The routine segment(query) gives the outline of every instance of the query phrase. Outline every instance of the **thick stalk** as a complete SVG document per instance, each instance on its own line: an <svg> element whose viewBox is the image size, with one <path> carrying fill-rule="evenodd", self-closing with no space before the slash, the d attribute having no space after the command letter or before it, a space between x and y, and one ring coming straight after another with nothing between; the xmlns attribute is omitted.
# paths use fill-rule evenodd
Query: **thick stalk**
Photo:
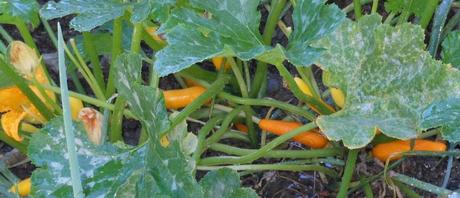
<svg viewBox="0 0 460 198"><path fill-rule="evenodd" d="M286 4L286 0L272 0L271 5L271 9L268 17L267 22L264 28L263 35L263 41L265 45L271 45L272 37L278 22L280 18L280 16ZM267 64L259 61L257 64L257 66L250 94L249 93L250 97L256 97L258 94L260 90L261 86L266 79L267 74L268 66Z"/></svg>
<svg viewBox="0 0 460 198"><path fill-rule="evenodd" d="M115 84L114 80L115 76L114 72L114 66L113 66L119 54L120 55L121 54L123 50L122 45L122 35L123 31L122 22L122 18L120 17L116 19L115 19L113 23L113 32L112 49L111 66L109 69L109 73L106 91L106 96L109 97L115 92Z"/></svg>
<svg viewBox="0 0 460 198"><path fill-rule="evenodd" d="M443 27L448 14L453 1L454 0L442 0L441 4L438 7L435 14L432 27L432 31L429 44L428 46L428 50L433 57L435 57L440 41L441 43L440 37L441 39L441 31Z"/></svg>
<svg viewBox="0 0 460 198"><path fill-rule="evenodd" d="M371 14L373 14L377 13L378 6L379 2L379 0L373 0L373 2L371 10Z"/></svg>
<svg viewBox="0 0 460 198"><path fill-rule="evenodd" d="M333 170L319 165L301 165L281 164L254 164L250 165L244 165L222 166L198 166L197 169L200 170L216 170L222 168L229 168L238 171L243 171L247 170L260 171L274 170L283 171L316 171L324 173L329 176L336 177L337 175Z"/></svg>
<svg viewBox="0 0 460 198"><path fill-rule="evenodd" d="M254 127L254 123L252 122L251 117L254 116L254 115L250 106L248 105L244 105L244 111L246 115L245 117L245 121L248 128L248 135L251 142L253 146L257 146L258 138ZM233 72L237 80L243 98L248 98L249 96L248 90L246 84L245 84L243 76L240 69L236 64L233 58L228 56L227 60L230 64Z"/></svg>
<svg viewBox="0 0 460 198"><path fill-rule="evenodd" d="M130 49L131 49L131 51L135 53L139 53L141 50L141 43L143 32L143 28L142 23L136 23L134 26L133 32Z"/></svg>
<svg viewBox="0 0 460 198"><path fill-rule="evenodd" d="M206 138L212 129L214 129L215 124L216 125L222 120L223 116L218 116L208 120L208 121L198 132L198 139L197 148L195 152L193 153L192 157L195 161L197 165L198 164L201 156L204 151L205 151L207 146L206 142Z"/></svg>
<svg viewBox="0 0 460 198"><path fill-rule="evenodd" d="M311 130L317 127L314 122L304 125L276 138L269 143L257 150L257 151L250 154L239 157L230 157L226 158L218 157L211 157L202 159L200 165L208 165L231 164L239 164L250 163L262 157L271 151L279 145L292 138L295 136L307 131Z"/></svg>
<svg viewBox="0 0 460 198"><path fill-rule="evenodd" d="M221 125L219 129L210 137L206 140L206 145L210 145L218 142L227 130L228 128L231 124L236 116L240 113L243 108L243 106L241 106L239 107L234 109L226 116Z"/></svg>
<svg viewBox="0 0 460 198"><path fill-rule="evenodd" d="M105 90L105 85L103 73L102 68L96 48L94 44L93 37L91 33L89 32L83 32L83 44L87 55L88 55L91 62L92 68L92 73L93 73L96 80L96 81L101 89Z"/></svg>
<svg viewBox="0 0 460 198"><path fill-rule="evenodd" d="M355 15L355 19L359 19L362 15L361 2L360 0L353 0L354 10Z"/></svg>
<svg viewBox="0 0 460 198"><path fill-rule="evenodd" d="M26 154L27 154L27 145L26 145L22 143L18 142L15 140L6 135L4 131L0 130L0 141L1 141L5 143L14 148L18 149L21 153Z"/></svg>
<svg viewBox="0 0 460 198"><path fill-rule="evenodd" d="M218 96L223 99L227 100L234 103L248 105L257 106L261 106L274 107L302 116L311 121L315 120L315 116L311 113L307 111L307 109L300 108L297 106L271 99L259 99L243 98L235 96L232 95L224 92L220 92Z"/></svg>
<svg viewBox="0 0 460 198"><path fill-rule="evenodd" d="M355 166L357 158L359 151L359 149L354 149L349 151L346 164L346 165L340 186L339 193L338 191L337 197L339 198L343 198L347 197L347 195L348 187L351 181Z"/></svg>
<svg viewBox="0 0 460 198"><path fill-rule="evenodd" d="M23 20L19 19L17 19L14 24L15 24L20 33L26 44L35 49L37 53L39 52L34 40L33 39L32 35L30 33L26 24Z"/></svg>
<svg viewBox="0 0 460 198"><path fill-rule="evenodd" d="M315 98L306 95L299 89L294 80L292 76L289 72L285 67L284 65L280 64L276 65L275 66L280 74L287 83L293 94L299 99L305 102L310 105L321 114L327 115L333 113L334 113L334 109L328 105L321 101Z"/></svg>
<svg viewBox="0 0 460 198"><path fill-rule="evenodd" d="M268 158L309 158L326 157L330 157L339 155L342 153L340 149L336 148L328 148L324 149L300 150L273 150L266 154L261 157ZM256 149L245 149L224 144L214 143L209 146L210 149L221 152L233 155L242 156L250 154L257 151Z"/></svg>

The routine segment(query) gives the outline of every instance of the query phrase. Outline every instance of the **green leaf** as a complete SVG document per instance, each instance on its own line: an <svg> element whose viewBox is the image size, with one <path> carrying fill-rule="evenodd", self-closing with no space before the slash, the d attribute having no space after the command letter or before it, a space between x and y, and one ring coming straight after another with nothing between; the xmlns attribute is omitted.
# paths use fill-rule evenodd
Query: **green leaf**
<svg viewBox="0 0 460 198"><path fill-rule="evenodd" d="M325 0L314 1L308 0L301 0L296 2L292 16L293 16L293 22L294 30L290 35L286 55L289 61L296 66L310 66L316 58L318 58L322 51L321 49L311 47L310 44L318 39L333 32L342 22L345 18L345 14L335 5L325 5Z"/></svg>
<svg viewBox="0 0 460 198"><path fill-rule="evenodd" d="M0 2L0 14L3 14L14 17L17 17L25 21L25 22L30 23L35 27L39 25L40 21L38 17L39 4L34 0L3 0L1 1Z"/></svg>
<svg viewBox="0 0 460 198"><path fill-rule="evenodd" d="M133 6L133 14L130 20L134 23L140 22L146 19L150 16L152 16L152 18L161 22L165 22L169 16L170 11L172 7L176 4L176 0L141 0Z"/></svg>
<svg viewBox="0 0 460 198"><path fill-rule="evenodd" d="M238 174L236 171L226 168L220 168L222 169L215 170L208 173L201 179L200 184L204 191L204 197L210 197L208 198L215 197L230 198L253 197L258 197L254 190L246 188L240 188L240 179Z"/></svg>
<svg viewBox="0 0 460 198"><path fill-rule="evenodd" d="M294 9L294 17L295 27L287 50L283 48L274 49L270 46L264 45L259 30L260 14L257 8L261 0L245 1L240 1L236 3L232 0L190 0L191 5L196 9L179 8L173 11L168 20L159 30L167 33L168 46L156 54L155 68L163 76L180 71L195 63L217 56L234 56L246 61L255 58L271 64L276 64L286 59L296 65L309 65L319 54L321 50L309 47L310 43L333 31L342 21L344 14L334 5L324 5L324 1L302 0L298 1ZM196 10L205 11L197 14Z"/></svg>
<svg viewBox="0 0 460 198"><path fill-rule="evenodd" d="M53 1L51 1L44 5L40 11L41 16L47 20L61 17L73 14L78 14L70 22L70 26L76 30L81 32L85 31L89 31L95 28L95 27L103 25L105 23L123 15L125 11L130 4L126 3L122 3L117 0L106 0L102 1L98 0L62 0L57 3Z"/></svg>
<svg viewBox="0 0 460 198"><path fill-rule="evenodd" d="M442 59L444 63L451 63L454 67L459 68L460 66L460 31L453 31L448 34L446 38L442 43L442 54L441 52Z"/></svg>
<svg viewBox="0 0 460 198"><path fill-rule="evenodd" d="M451 98L444 100L438 101L432 104L423 111L422 117L422 121L421 125L423 129L429 129L433 128L442 127L442 131L441 132L443 139L447 140L447 141L455 143L460 141L460 98Z"/></svg>
<svg viewBox="0 0 460 198"><path fill-rule="evenodd" d="M365 146L371 141L378 129L388 136L399 139L406 139L415 138L422 129L420 125L423 110L435 101L446 98L459 96L460 91L460 71L433 59L425 50L424 37L424 31L418 26L406 23L395 27L382 23L379 15L364 16L357 22L347 21L332 35L319 41L315 46L327 49L316 63L326 72L324 83L328 86L338 88L345 91L346 95L345 107L338 112L331 115L321 116L316 121L323 132L329 139L337 141L341 139L347 148L359 148Z"/></svg>
<svg viewBox="0 0 460 198"><path fill-rule="evenodd" d="M428 2L432 0L389 0L385 2L385 10L388 12L393 12L398 13L403 12L404 9L409 9L409 12L414 14L419 17L421 17L424 13L426 5L430 3Z"/></svg>

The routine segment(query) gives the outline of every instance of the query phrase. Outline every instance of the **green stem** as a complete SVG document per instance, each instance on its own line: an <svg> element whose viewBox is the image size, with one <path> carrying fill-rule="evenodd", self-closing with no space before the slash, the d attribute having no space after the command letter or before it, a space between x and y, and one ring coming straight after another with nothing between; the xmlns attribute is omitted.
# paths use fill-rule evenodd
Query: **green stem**
<svg viewBox="0 0 460 198"><path fill-rule="evenodd" d="M221 73L218 77L216 81L202 94L191 103L184 108L171 122L170 126L167 130L162 132L161 135L165 135L164 134L172 129L184 120L192 113L199 108L204 104L211 98L218 94L224 87L228 80L228 77Z"/></svg>
<svg viewBox="0 0 460 198"><path fill-rule="evenodd" d="M353 0L354 10L355 15L355 19L357 19L361 18L362 14L361 1L359 0Z"/></svg>
<svg viewBox="0 0 460 198"><path fill-rule="evenodd" d="M352 149L354 150L349 150L349 151L345 168L344 173L342 177L342 181L341 182L339 191L337 195L338 198L343 198L347 197L347 195L348 187L351 181L355 166L357 158L359 151L359 149Z"/></svg>
<svg viewBox="0 0 460 198"><path fill-rule="evenodd" d="M446 196L453 193L453 192L447 189L439 187L429 183L404 175L398 173L394 173L394 175L390 178L392 179L411 186L442 196Z"/></svg>
<svg viewBox="0 0 460 198"><path fill-rule="evenodd" d="M36 50L36 52L39 52L34 40L33 39L33 38L29 31L27 26L23 20L19 19L18 18L15 22L15 24L25 42L28 45Z"/></svg>
<svg viewBox="0 0 460 198"><path fill-rule="evenodd" d="M58 52L59 72L61 91L61 99L63 108L64 124L64 129L67 148L67 152L69 156L69 162L72 184L73 193L73 197L78 198L84 198L83 189L81 183L80 171L75 144L75 139L73 129L70 109L68 89L67 86L67 75L65 63L65 58L63 45L65 45L64 42L60 25L58 24Z"/></svg>
<svg viewBox="0 0 460 198"><path fill-rule="evenodd" d="M264 44L267 45L271 45L272 37L278 22L281 14L286 4L286 0L272 0L271 5L271 9L262 35ZM266 63L258 61L257 66L252 86L250 94L249 93L250 97L255 97L257 96L264 81L266 81L268 66Z"/></svg>
<svg viewBox="0 0 460 198"><path fill-rule="evenodd" d="M153 49L153 50L158 51L165 47L166 45L166 43L164 42L161 43L152 38L144 29L143 38L143 39L148 46Z"/></svg>
<svg viewBox="0 0 460 198"><path fill-rule="evenodd" d="M274 139L269 143L259 149L255 152L239 157L213 157L205 158L201 160L200 165L209 165L230 164L239 164L250 163L262 157L271 151L279 145L299 134L303 133L304 131L308 131L317 127L315 123L311 123L307 124L280 136Z"/></svg>
<svg viewBox="0 0 460 198"><path fill-rule="evenodd" d="M377 12L379 1L380 0L373 0L373 2L371 10L371 14L376 14Z"/></svg>
<svg viewBox="0 0 460 198"><path fill-rule="evenodd" d="M436 8L439 1L440 0L429 0L429 1L425 3L424 10L419 23L423 29L426 29L428 26L430 22Z"/></svg>
<svg viewBox="0 0 460 198"><path fill-rule="evenodd" d="M77 60L78 60L79 64L76 64L76 65L80 72L81 73L86 77L87 82L96 96L98 98L102 100L106 99L104 94L95 77L85 62L78 49L74 39L70 39L70 43Z"/></svg>
<svg viewBox="0 0 460 198"><path fill-rule="evenodd" d="M233 139L241 141L248 143L250 143L249 137L245 134L241 132L233 130L229 129L231 130L226 131L226 133L220 138L223 139Z"/></svg>
<svg viewBox="0 0 460 198"><path fill-rule="evenodd" d="M335 110L323 102L315 98L308 96L302 92L296 84L292 76L289 72L285 67L285 66L281 64L279 64L275 65L280 74L287 83L293 94L299 99L305 102L310 105L314 108L319 111L320 114L329 115L327 114L332 114Z"/></svg>
<svg viewBox="0 0 460 198"><path fill-rule="evenodd" d="M268 158L309 158L326 157L330 157L339 155L343 152L338 148L328 148L324 149L300 150L273 150L266 154L261 157ZM245 149L224 144L214 143L209 146L210 149L221 152L233 155L242 156L250 154L258 150L252 149Z"/></svg>
<svg viewBox="0 0 460 198"><path fill-rule="evenodd" d="M53 44L56 49L57 49L57 39L55 34L47 20L46 20L41 17L40 18L40 19L47 32L47 33Z"/></svg>
<svg viewBox="0 0 460 198"><path fill-rule="evenodd" d="M429 44L428 46L428 50L433 57L435 57L439 44L442 41L440 40L442 27L443 27L449 11L452 4L453 0L443 0L436 10L436 14L435 14L432 27L432 31Z"/></svg>
<svg viewBox="0 0 460 198"><path fill-rule="evenodd" d="M24 93L33 105L38 109L40 113L46 120L50 120L54 115L35 93L31 90L27 83L27 80L20 76L13 68L10 64L6 63L4 59L0 59L0 70L2 70L5 74L5 76L8 76L11 81L20 89L22 93Z"/></svg>
<svg viewBox="0 0 460 198"><path fill-rule="evenodd" d="M2 35L2 37L8 42L6 43L10 43L14 40L10 35L3 27L4 26L0 26L0 35Z"/></svg>
<svg viewBox="0 0 460 198"><path fill-rule="evenodd" d="M270 107L274 107L296 114L302 116L311 121L315 119L315 116L307 111L306 109L303 109L291 104L271 99L259 99L243 98L235 96L232 95L224 92L218 94L218 96L224 99L234 103L245 105L264 106Z"/></svg>
<svg viewBox="0 0 460 198"><path fill-rule="evenodd" d="M130 49L131 49L131 51L135 53L139 53L141 50L141 43L143 32L143 27L142 23L136 23L134 26L133 32Z"/></svg>
<svg viewBox="0 0 460 198"><path fill-rule="evenodd" d="M114 80L115 80L114 68L113 66L119 54L120 55L121 54L123 50L122 45L122 34L123 36L122 18L120 17L116 19L115 19L113 23L113 32L112 49L111 66L109 69L109 73L106 92L105 92L107 97L110 97L115 91L115 84Z"/></svg>
<svg viewBox="0 0 460 198"><path fill-rule="evenodd" d="M229 168L238 171L250 170L263 171L271 170L286 171L315 171L322 172L329 176L336 177L337 175L333 170L319 165L301 165L279 164L253 164L251 165L244 165L222 166L198 166L197 169L200 170L216 170L222 168Z"/></svg>
<svg viewBox="0 0 460 198"><path fill-rule="evenodd" d="M121 141L123 140L122 131L123 111L125 107L126 101L125 99L119 96L115 101L114 108L114 110L111 116L110 129L108 135L109 133L109 140L114 143L114 142Z"/></svg>
<svg viewBox="0 0 460 198"><path fill-rule="evenodd" d="M236 108L229 113L225 118L222 123L219 129L210 137L206 140L206 145L210 145L218 142L227 130L230 125L233 121L234 119L240 112L243 108L243 106L239 106L241 107Z"/></svg>
<svg viewBox="0 0 460 198"><path fill-rule="evenodd" d="M230 64L233 72L237 80L243 98L248 98L249 96L248 90L246 84L245 84L243 76L240 69L236 64L233 58L228 56L227 60ZM254 125L251 119L254 115L250 106L248 105L244 105L244 111L246 115L245 117L246 121L246 125L248 126L248 135L251 142L253 146L256 146L258 141L257 135L255 130Z"/></svg>
<svg viewBox="0 0 460 198"><path fill-rule="evenodd" d="M14 148L18 149L21 153L26 154L27 154L27 145L26 145L22 143L18 142L15 140L6 135L4 131L0 131L0 141L4 142L5 143Z"/></svg>
<svg viewBox="0 0 460 198"><path fill-rule="evenodd" d="M297 70L302 79L306 84L313 94L313 96L319 99L321 99L320 92L313 74L311 67L296 67Z"/></svg>
<svg viewBox="0 0 460 198"><path fill-rule="evenodd" d="M102 68L96 48L94 44L93 35L89 32L83 32L83 44L86 52L90 59L92 66L92 71L96 80L96 81L101 89L105 90L105 85L103 73Z"/></svg>
<svg viewBox="0 0 460 198"><path fill-rule="evenodd" d="M222 119L224 117L220 116L218 116L208 120L208 121L198 132L198 139L197 148L195 152L193 153L192 157L196 163L197 165L199 162L200 158L202 154L206 149L207 145L205 139L206 141L206 138L212 129L214 129L214 126L218 124Z"/></svg>
<svg viewBox="0 0 460 198"><path fill-rule="evenodd" d="M342 9L342 11L346 13L350 12L354 10L354 4L349 4L349 5ZM362 5L372 2L374 0L361 0L360 3Z"/></svg>
<svg viewBox="0 0 460 198"><path fill-rule="evenodd" d="M449 156L448 158L448 162L445 173L441 187L444 188L446 188L449 182L453 165L453 156ZM457 144L455 143L450 143L449 149L450 151L455 150L455 148Z"/></svg>
<svg viewBox="0 0 460 198"><path fill-rule="evenodd" d="M364 181L362 178L361 181L362 182L364 187L363 188L364 192L366 196L366 198L372 198L374 197L372 189L369 183Z"/></svg>
<svg viewBox="0 0 460 198"><path fill-rule="evenodd" d="M412 198L423 198L415 192L406 185L404 183L394 180L393 179L393 183L398 187L400 191L404 193L407 197Z"/></svg>
<svg viewBox="0 0 460 198"><path fill-rule="evenodd" d="M408 19L411 13L410 7L411 9L412 5L413 3L414 5L414 0L410 0L410 3L406 6L404 6L401 15L400 13L398 24L402 24L406 22L407 22Z"/></svg>

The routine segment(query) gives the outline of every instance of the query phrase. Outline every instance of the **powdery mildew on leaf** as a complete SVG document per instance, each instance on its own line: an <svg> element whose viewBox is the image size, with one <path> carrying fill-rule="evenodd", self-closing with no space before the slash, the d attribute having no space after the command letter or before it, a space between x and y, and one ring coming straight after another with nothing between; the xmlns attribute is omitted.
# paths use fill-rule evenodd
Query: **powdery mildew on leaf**
<svg viewBox="0 0 460 198"><path fill-rule="evenodd" d="M286 59L297 66L309 66L320 54L321 50L310 47L310 43L332 32L343 20L345 16L335 5L325 5L325 0L299 0L294 7L294 31L291 36L289 46L285 49L279 45L275 48L263 43L261 34L259 33L260 13L257 8L261 0L243 0L239 1L229 0L191 0L191 5L200 10L205 10L205 13L198 13L194 10L183 8L175 10L168 21L159 30L167 33L168 46L156 54L155 66L161 76L177 72L188 67L193 64L217 56L234 56L244 60L256 59L271 64L278 64Z"/></svg>
<svg viewBox="0 0 460 198"><path fill-rule="evenodd" d="M406 139L415 138L421 130L422 114L423 110L433 102L447 98L460 96L460 71L433 59L425 50L424 37L424 31L418 26L407 23L394 27L381 23L381 16L371 15L363 17L357 22L348 20L332 35L319 41L315 46L327 49L317 63L327 74L324 79L325 85L339 88L346 91L346 100L345 107L335 114L318 117L317 123L327 137L332 140L342 140L345 146L349 148L359 148L369 144L378 129L388 136L400 139Z"/></svg>

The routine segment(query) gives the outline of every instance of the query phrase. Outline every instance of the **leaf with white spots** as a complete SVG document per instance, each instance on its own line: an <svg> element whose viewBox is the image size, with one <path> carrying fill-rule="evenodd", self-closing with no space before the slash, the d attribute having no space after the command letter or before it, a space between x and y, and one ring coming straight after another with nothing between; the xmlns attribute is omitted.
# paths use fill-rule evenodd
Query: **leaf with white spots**
<svg viewBox="0 0 460 198"><path fill-rule="evenodd" d="M319 41L315 46L326 50L317 63L326 73L324 77L324 82L327 86L336 87L346 92L345 107L337 113L318 117L317 123L323 132L329 139L337 141L342 140L345 146L349 148L358 148L363 147L369 143L375 135L378 129L388 136L400 139L406 139L415 138L422 130L422 113L432 102L451 97L458 97L460 93L460 71L435 60L425 51L424 36L424 31L418 26L406 23L395 27L385 24L381 24L381 16L372 15L363 17L356 22L348 20L332 35Z"/></svg>
<svg viewBox="0 0 460 198"><path fill-rule="evenodd" d="M310 44L315 41L333 32L342 22L345 18L345 14L335 5L325 5L325 0L300 0L295 3L292 16L294 31L290 34L289 41L285 54L289 61L296 66L308 66L312 64L315 59L320 56L323 49L311 47Z"/></svg>
<svg viewBox="0 0 460 198"><path fill-rule="evenodd" d="M443 139L447 140L447 141L455 143L460 142L460 98L449 98L449 99L438 101L434 103L424 110L422 117L422 122L421 124L424 129L427 129L441 127L441 132Z"/></svg>
<svg viewBox="0 0 460 198"><path fill-rule="evenodd" d="M223 168L209 172L201 179L200 184L204 191L204 197L220 197L225 198L258 197L254 190L246 188L240 188L240 179L238 174L236 171L226 168Z"/></svg>
<svg viewBox="0 0 460 198"><path fill-rule="evenodd" d="M442 43L442 52L441 54L443 62L452 64L455 68L460 68L460 31L452 31L451 33L450 31L446 38Z"/></svg>
<svg viewBox="0 0 460 198"><path fill-rule="evenodd" d="M310 43L330 33L342 22L344 15L335 5L324 5L325 0L299 0L294 7L294 31L291 35L287 50L279 46L273 50L273 47L264 44L262 37L259 31L260 15L258 7L260 0L243 0L239 1L229 0L190 0L191 5L197 9L193 10L184 8L176 9L172 14L167 23L162 26L160 31L165 31L169 45L156 54L155 68L163 76L180 71L195 63L217 56L234 56L244 60L256 59L272 64L278 64L286 59L295 65L302 66L309 65L320 55L321 49L310 47ZM204 10L207 12L197 13L196 10Z"/></svg>

